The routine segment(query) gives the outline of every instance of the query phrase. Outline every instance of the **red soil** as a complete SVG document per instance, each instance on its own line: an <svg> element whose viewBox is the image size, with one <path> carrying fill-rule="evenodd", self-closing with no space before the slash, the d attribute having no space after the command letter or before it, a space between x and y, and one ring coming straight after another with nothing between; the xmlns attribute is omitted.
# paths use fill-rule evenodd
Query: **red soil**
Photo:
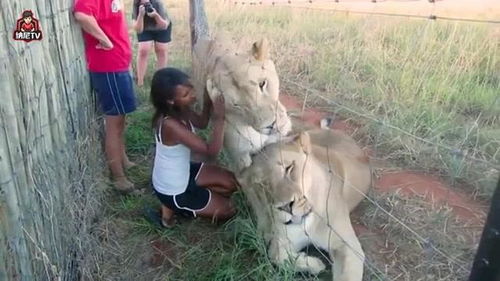
<svg viewBox="0 0 500 281"><path fill-rule="evenodd" d="M456 190L442 182L440 179L435 176L404 171L397 172L385 172L374 184L375 189L381 192L393 192L397 191L406 196L419 195L429 202L436 204L445 203L450 207L457 218L465 220L481 221L485 213L486 207L474 201L463 192Z"/></svg>
<svg viewBox="0 0 500 281"><path fill-rule="evenodd" d="M151 247L153 250L153 252L150 259L150 263L151 267L154 267L165 266L165 262L170 260L171 259L175 259L176 255L176 252L172 244L167 241L163 239L157 239L150 242Z"/></svg>

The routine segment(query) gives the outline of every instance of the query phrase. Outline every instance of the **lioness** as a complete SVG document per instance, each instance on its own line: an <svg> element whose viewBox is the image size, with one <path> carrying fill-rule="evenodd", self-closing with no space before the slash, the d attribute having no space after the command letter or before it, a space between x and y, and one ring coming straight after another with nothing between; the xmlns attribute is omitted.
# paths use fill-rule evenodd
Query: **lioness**
<svg viewBox="0 0 500 281"><path fill-rule="evenodd" d="M339 131L319 129L301 133L297 139L288 143L277 143L266 146L262 151L254 156L252 165L244 170L239 180L256 216L259 230L263 232L264 238L269 244L268 253L271 259L279 265L291 260L299 271L306 271L316 274L325 268L323 261L299 251L310 243L329 252L333 265L333 276L335 281L362 281L364 253L351 225L349 213L361 200L371 185L371 171L365 154L355 143L353 139Z"/></svg>
<svg viewBox="0 0 500 281"><path fill-rule="evenodd" d="M278 99L279 91L279 80L273 61L269 59L269 49L267 40L262 40L254 43L248 51L238 53L233 43L222 36L218 36L213 39L199 39L194 47L193 55L194 77L199 77L197 92L201 94L206 89L212 99L219 94L223 94L226 104L226 118L224 144L238 171L251 164L251 154L258 151L267 144L275 142L290 132L291 128L291 122L284 107Z"/></svg>

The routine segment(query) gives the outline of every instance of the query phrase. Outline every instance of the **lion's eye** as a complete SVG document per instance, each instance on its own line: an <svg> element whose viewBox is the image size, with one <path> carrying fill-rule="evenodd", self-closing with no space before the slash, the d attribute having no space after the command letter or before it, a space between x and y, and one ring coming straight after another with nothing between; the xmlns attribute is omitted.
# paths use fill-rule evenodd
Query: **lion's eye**
<svg viewBox="0 0 500 281"><path fill-rule="evenodd" d="M291 214L292 213L292 209L293 207L294 201L292 201L286 204L281 205L283 206L278 207L279 210L286 212Z"/></svg>
<svg viewBox="0 0 500 281"><path fill-rule="evenodd" d="M267 80L262 80L264 81L259 82L259 87L261 91L263 91L267 84Z"/></svg>
<svg viewBox="0 0 500 281"><path fill-rule="evenodd" d="M285 173L288 175L290 175L291 171L293 170L294 166L295 163L293 161L291 164L285 167Z"/></svg>

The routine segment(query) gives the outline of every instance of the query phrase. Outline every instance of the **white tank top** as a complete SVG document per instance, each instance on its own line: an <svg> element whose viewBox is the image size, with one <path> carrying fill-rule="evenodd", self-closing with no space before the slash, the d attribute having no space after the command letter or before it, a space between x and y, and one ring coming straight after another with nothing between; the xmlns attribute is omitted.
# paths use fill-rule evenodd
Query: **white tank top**
<svg viewBox="0 0 500 281"><path fill-rule="evenodd" d="M152 177L152 182L156 191L162 194L169 195L177 195L185 192L189 181L190 165L190 160L191 152L189 148L182 144L178 144L171 146L162 144L161 131L162 124L160 126L158 134L155 133L156 147ZM194 132L192 124L190 124L193 132Z"/></svg>

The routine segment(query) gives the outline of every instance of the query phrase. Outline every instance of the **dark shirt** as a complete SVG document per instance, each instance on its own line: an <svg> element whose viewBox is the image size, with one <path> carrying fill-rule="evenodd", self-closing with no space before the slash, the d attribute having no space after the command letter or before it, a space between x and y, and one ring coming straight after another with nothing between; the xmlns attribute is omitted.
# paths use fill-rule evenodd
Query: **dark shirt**
<svg viewBox="0 0 500 281"><path fill-rule="evenodd" d="M148 16L146 11L144 16L143 31L150 31L159 30L164 29L159 27L158 27L155 19ZM150 0L150 2L156 11L164 20L168 20L170 23L170 20L164 7L160 0ZM134 0L133 2L132 17L133 20L136 20L138 15L139 7L140 0Z"/></svg>

